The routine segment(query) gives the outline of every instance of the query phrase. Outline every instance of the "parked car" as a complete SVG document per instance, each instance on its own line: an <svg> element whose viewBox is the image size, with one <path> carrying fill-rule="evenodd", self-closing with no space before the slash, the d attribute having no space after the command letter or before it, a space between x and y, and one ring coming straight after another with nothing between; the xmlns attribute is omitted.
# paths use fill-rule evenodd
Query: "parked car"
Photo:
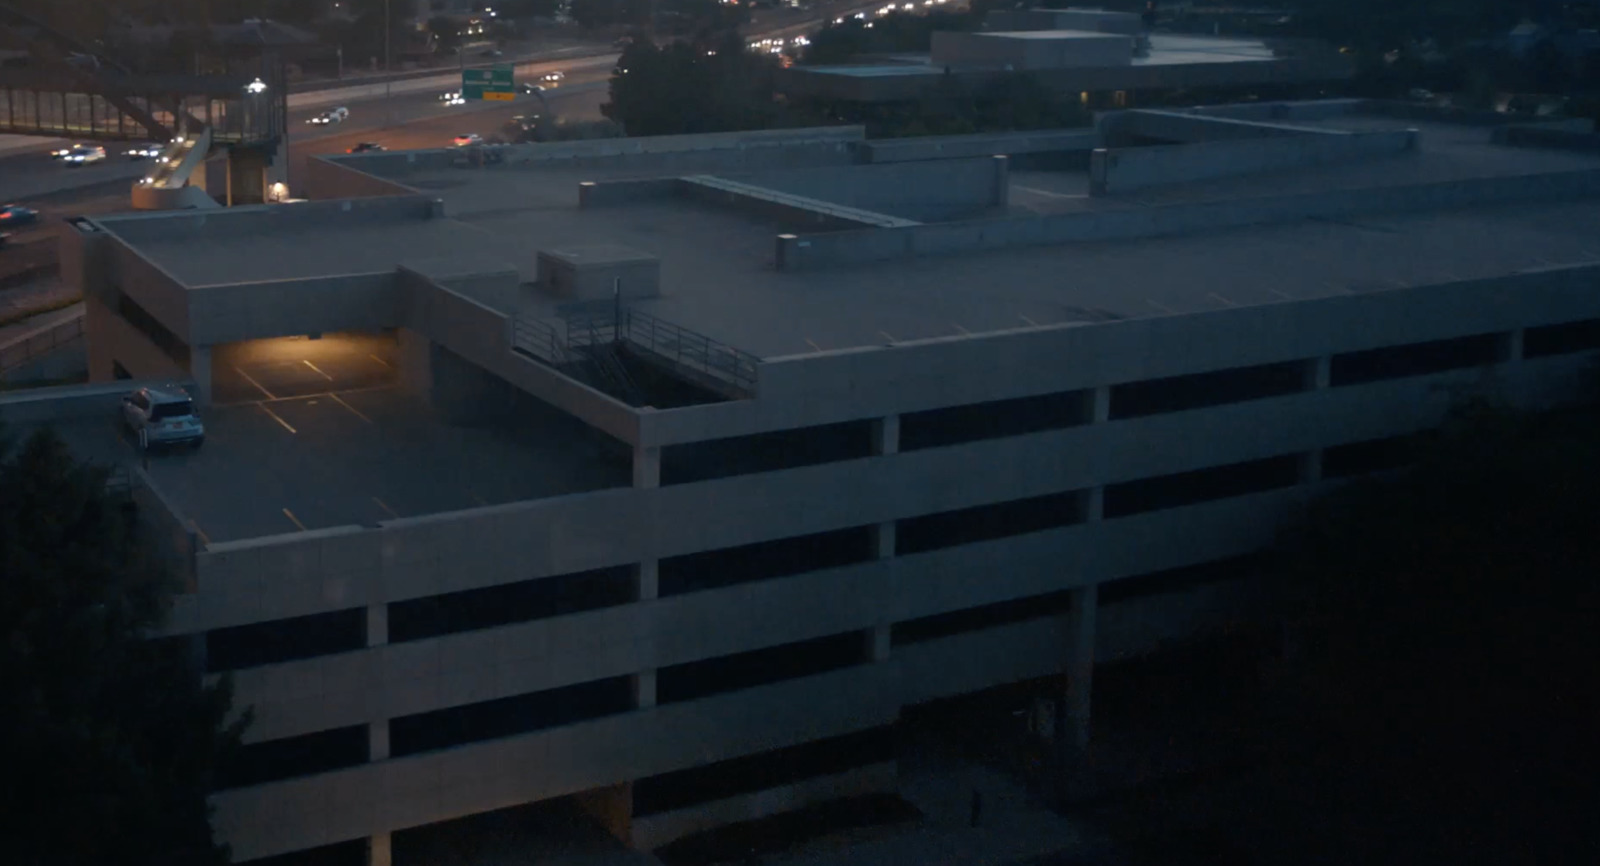
<svg viewBox="0 0 1600 866"><path fill-rule="evenodd" d="M454 147L463 147L480 145L484 142L480 134L473 133L456 136L453 141Z"/></svg>
<svg viewBox="0 0 1600 866"><path fill-rule="evenodd" d="M133 147L125 151L125 156L132 160L136 160L153 159L159 157L163 149L161 145L153 144L141 144Z"/></svg>
<svg viewBox="0 0 1600 866"><path fill-rule="evenodd" d="M125 396L122 401L123 421L125 429L136 437L139 447L146 451L162 446L183 444L198 447L205 441L205 427L188 393L178 386L160 388L143 388Z"/></svg>
<svg viewBox="0 0 1600 866"><path fill-rule="evenodd" d="M8 228L18 226L30 224L36 222L38 218L38 211L16 204L8 204L0 207L0 225Z"/></svg>
<svg viewBox="0 0 1600 866"><path fill-rule="evenodd" d="M380 144L372 142L360 142L347 150L347 153L354 154L372 152L381 152L387 150L384 146Z"/></svg>
<svg viewBox="0 0 1600 866"><path fill-rule="evenodd" d="M61 160L72 166L81 166L100 162L106 160L106 149L102 146L86 146L80 145L72 148Z"/></svg>

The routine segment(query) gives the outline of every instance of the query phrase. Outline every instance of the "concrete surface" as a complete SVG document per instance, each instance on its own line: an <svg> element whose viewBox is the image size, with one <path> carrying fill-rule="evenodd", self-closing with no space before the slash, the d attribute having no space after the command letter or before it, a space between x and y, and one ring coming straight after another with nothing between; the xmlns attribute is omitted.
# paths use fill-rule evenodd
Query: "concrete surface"
<svg viewBox="0 0 1600 866"><path fill-rule="evenodd" d="M206 411L207 441L201 449L157 453L149 458L147 471L181 514L194 525L206 543L384 520L593 489L625 482L625 474L584 443L583 432L554 419L540 426L456 427L438 420L425 406L390 385L370 385L376 360L351 359L347 368L324 360L317 368L336 377L333 381L286 361L241 362L230 372L218 371L231 402ZM100 419L87 418L57 427L81 457L112 465L139 462L141 456L120 431L114 409ZM248 399L252 379L263 387L258 399Z"/></svg>

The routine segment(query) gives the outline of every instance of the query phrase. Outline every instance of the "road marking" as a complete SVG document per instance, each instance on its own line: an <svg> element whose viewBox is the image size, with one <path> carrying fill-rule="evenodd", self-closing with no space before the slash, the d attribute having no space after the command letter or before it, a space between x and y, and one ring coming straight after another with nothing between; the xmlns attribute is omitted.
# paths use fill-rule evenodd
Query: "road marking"
<svg viewBox="0 0 1600 866"><path fill-rule="evenodd" d="M292 434L298 433L296 429L264 403L257 403L255 404L289 432Z"/></svg>
<svg viewBox="0 0 1600 866"><path fill-rule="evenodd" d="M1168 314L1176 315L1177 311L1174 309L1151 299L1146 299L1146 303L1159 310Z"/></svg>
<svg viewBox="0 0 1600 866"><path fill-rule="evenodd" d="M399 518L400 516L380 498L376 497L372 497L373 501L384 511L389 514L392 518Z"/></svg>
<svg viewBox="0 0 1600 866"><path fill-rule="evenodd" d="M891 343L896 341L894 336L883 330L880 330L878 333Z"/></svg>
<svg viewBox="0 0 1600 866"><path fill-rule="evenodd" d="M952 323L952 326L958 331L963 334L968 334L972 333L969 330L957 323Z"/></svg>
<svg viewBox="0 0 1600 866"><path fill-rule="evenodd" d="M1237 306L1237 304L1229 299L1214 292L1208 293L1208 297L1214 299L1227 306Z"/></svg>
<svg viewBox="0 0 1600 866"><path fill-rule="evenodd" d="M327 374L307 359L301 362L330 382L333 382L333 377Z"/></svg>
<svg viewBox="0 0 1600 866"><path fill-rule="evenodd" d="M1293 300L1292 296L1280 290L1274 289L1268 289L1271 293L1285 300Z"/></svg>
<svg viewBox="0 0 1600 866"><path fill-rule="evenodd" d="M469 490L469 494L474 501L480 506L487 507L489 503L475 493Z"/></svg>
<svg viewBox="0 0 1600 866"><path fill-rule="evenodd" d="M235 365L234 369L247 381L266 395L269 400L273 400L277 399L274 395L241 368Z"/></svg>
<svg viewBox="0 0 1600 866"><path fill-rule="evenodd" d="M1019 319L1031 326L1035 327L1039 327L1039 323L1032 319L1026 315L1019 315Z"/></svg>
<svg viewBox="0 0 1600 866"><path fill-rule="evenodd" d="M818 344L809 338L805 338L805 342L813 348L816 352L820 352L824 351Z"/></svg>
<svg viewBox="0 0 1600 866"><path fill-rule="evenodd" d="M1022 185L1013 185L1012 188L1017 190L1056 198L1075 199L1087 199L1089 196L1085 194L1070 194L1051 191Z"/></svg>
<svg viewBox="0 0 1600 866"><path fill-rule="evenodd" d="M301 522L287 507L282 509L282 513L302 532L306 531L306 527Z"/></svg>
<svg viewBox="0 0 1600 866"><path fill-rule="evenodd" d="M387 368L392 368L392 365L388 362L374 354L369 353L369 357L376 361L380 364Z"/></svg>
<svg viewBox="0 0 1600 866"><path fill-rule="evenodd" d="M359 418L368 423L373 423L372 420L349 404L336 393L330 392L327 396L337 402Z"/></svg>
<svg viewBox="0 0 1600 866"><path fill-rule="evenodd" d="M211 546L211 541L208 535L200 528L195 520L191 518L189 522L190 527L196 534L204 545Z"/></svg>

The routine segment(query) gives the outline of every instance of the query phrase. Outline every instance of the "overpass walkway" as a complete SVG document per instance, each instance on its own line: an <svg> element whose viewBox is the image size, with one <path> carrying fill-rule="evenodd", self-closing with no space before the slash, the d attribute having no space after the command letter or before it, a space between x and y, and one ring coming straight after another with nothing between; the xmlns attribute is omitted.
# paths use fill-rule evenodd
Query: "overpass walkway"
<svg viewBox="0 0 1600 866"><path fill-rule="evenodd" d="M287 129L287 89L279 68L263 68L261 77L213 76L134 73L92 48L5 4L0 4L0 43L26 46L27 54L20 65L0 65L0 133L108 141L168 141L205 126L211 128L213 145L260 145L280 141Z"/></svg>

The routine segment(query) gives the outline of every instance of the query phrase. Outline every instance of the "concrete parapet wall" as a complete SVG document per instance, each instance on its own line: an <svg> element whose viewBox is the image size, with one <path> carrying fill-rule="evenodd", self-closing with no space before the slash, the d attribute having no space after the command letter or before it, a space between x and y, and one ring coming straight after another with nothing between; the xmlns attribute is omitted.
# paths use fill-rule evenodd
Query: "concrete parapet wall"
<svg viewBox="0 0 1600 866"><path fill-rule="evenodd" d="M918 225L912 221L889 215L712 176L692 176L677 179L680 193L699 200L731 207L769 219L774 219L798 229L803 226L820 231L836 231L855 227L884 228Z"/></svg>
<svg viewBox="0 0 1600 866"><path fill-rule="evenodd" d="M1238 103L1192 107L1176 111L1178 113L1252 121L1271 122L1320 120L1346 116L1361 112L1368 100L1356 98L1341 98L1302 101Z"/></svg>
<svg viewBox="0 0 1600 866"><path fill-rule="evenodd" d="M853 146L866 138L863 126L841 126L665 136L653 136L512 145L496 148L505 167L556 162L575 167L604 167L623 164L637 170L670 169L706 171L724 167L756 167L794 165L846 164L854 159ZM386 178L401 177L410 172L451 167L464 154L460 147L339 156L339 164Z"/></svg>
<svg viewBox="0 0 1600 866"><path fill-rule="evenodd" d="M377 272L194 287L187 290L191 323L185 340L192 345L208 345L243 340L344 331L374 331L399 325L402 316L400 294L393 271Z"/></svg>
<svg viewBox="0 0 1600 866"><path fill-rule="evenodd" d="M1284 137L1223 141L1207 141L1181 145L1094 150L1090 164L1090 190L1092 195L1113 194L1124 191L1224 177L1363 160L1400 154L1417 149L1418 133L1415 129L1322 136Z"/></svg>
<svg viewBox="0 0 1600 866"><path fill-rule="evenodd" d="M967 217L1004 203L1009 186L1007 160L1002 156L986 155L956 159L899 162L891 164L768 171L728 176L734 180L770 190L898 217L903 221L926 221Z"/></svg>
<svg viewBox="0 0 1600 866"><path fill-rule="evenodd" d="M1219 116L1210 116L1181 111L1130 110L1103 114L1097 120L1097 129L1107 146L1115 147L1137 139L1156 139L1183 143L1296 136L1334 136L1348 134L1333 130Z"/></svg>
<svg viewBox="0 0 1600 866"><path fill-rule="evenodd" d="M1074 129L1010 133L892 139L864 142L859 148L868 163L877 164L919 160L946 160L954 158L1076 151L1088 151L1100 146L1099 134L1092 129Z"/></svg>
<svg viewBox="0 0 1600 866"><path fill-rule="evenodd" d="M679 194L679 180L675 177L651 178L579 182L578 203L580 208L588 208L624 204L675 197Z"/></svg>
<svg viewBox="0 0 1600 866"><path fill-rule="evenodd" d="M35 424L90 417L104 417L111 419L118 417L122 397L142 387L162 387L174 384L172 380L124 380L110 383L38 388L0 394L0 421L9 424ZM178 383L192 392L193 384L189 382Z"/></svg>
<svg viewBox="0 0 1600 866"><path fill-rule="evenodd" d="M783 813L832 800L869 794L893 792L897 787L898 771L895 762L885 762L838 773L814 777L791 784L740 795L680 809L634 818L631 829L631 842L637 849L650 850L695 833L727 825Z"/></svg>
<svg viewBox="0 0 1600 866"><path fill-rule="evenodd" d="M348 227L354 224L416 221L439 215L435 197L420 194L397 195L265 205L251 205L205 211L161 212L146 214L125 214L95 219L95 223L109 232L134 243L180 239L232 238L334 225Z"/></svg>
<svg viewBox="0 0 1600 866"><path fill-rule="evenodd" d="M304 198L320 201L338 199L421 194L419 190L358 168L359 163L347 164L348 157L328 157L310 156L306 163L306 181L299 191Z"/></svg>
<svg viewBox="0 0 1600 866"><path fill-rule="evenodd" d="M1398 213L1523 201L1561 201L1600 195L1600 171L1579 171L1539 175L1484 178L1395 187L1342 190L1258 198L1109 211L1080 212L1041 217L967 221L893 229L863 230L809 235L803 238L779 239L779 262L782 270L799 270L932 255L953 254L1050 244L1135 238L1230 228L1310 218L1379 212Z"/></svg>
<svg viewBox="0 0 1600 866"><path fill-rule="evenodd" d="M1595 133L1593 121L1581 120L1571 125L1508 125L1494 129L1491 136L1493 143L1516 147L1533 147L1595 153L1600 153L1600 134Z"/></svg>

